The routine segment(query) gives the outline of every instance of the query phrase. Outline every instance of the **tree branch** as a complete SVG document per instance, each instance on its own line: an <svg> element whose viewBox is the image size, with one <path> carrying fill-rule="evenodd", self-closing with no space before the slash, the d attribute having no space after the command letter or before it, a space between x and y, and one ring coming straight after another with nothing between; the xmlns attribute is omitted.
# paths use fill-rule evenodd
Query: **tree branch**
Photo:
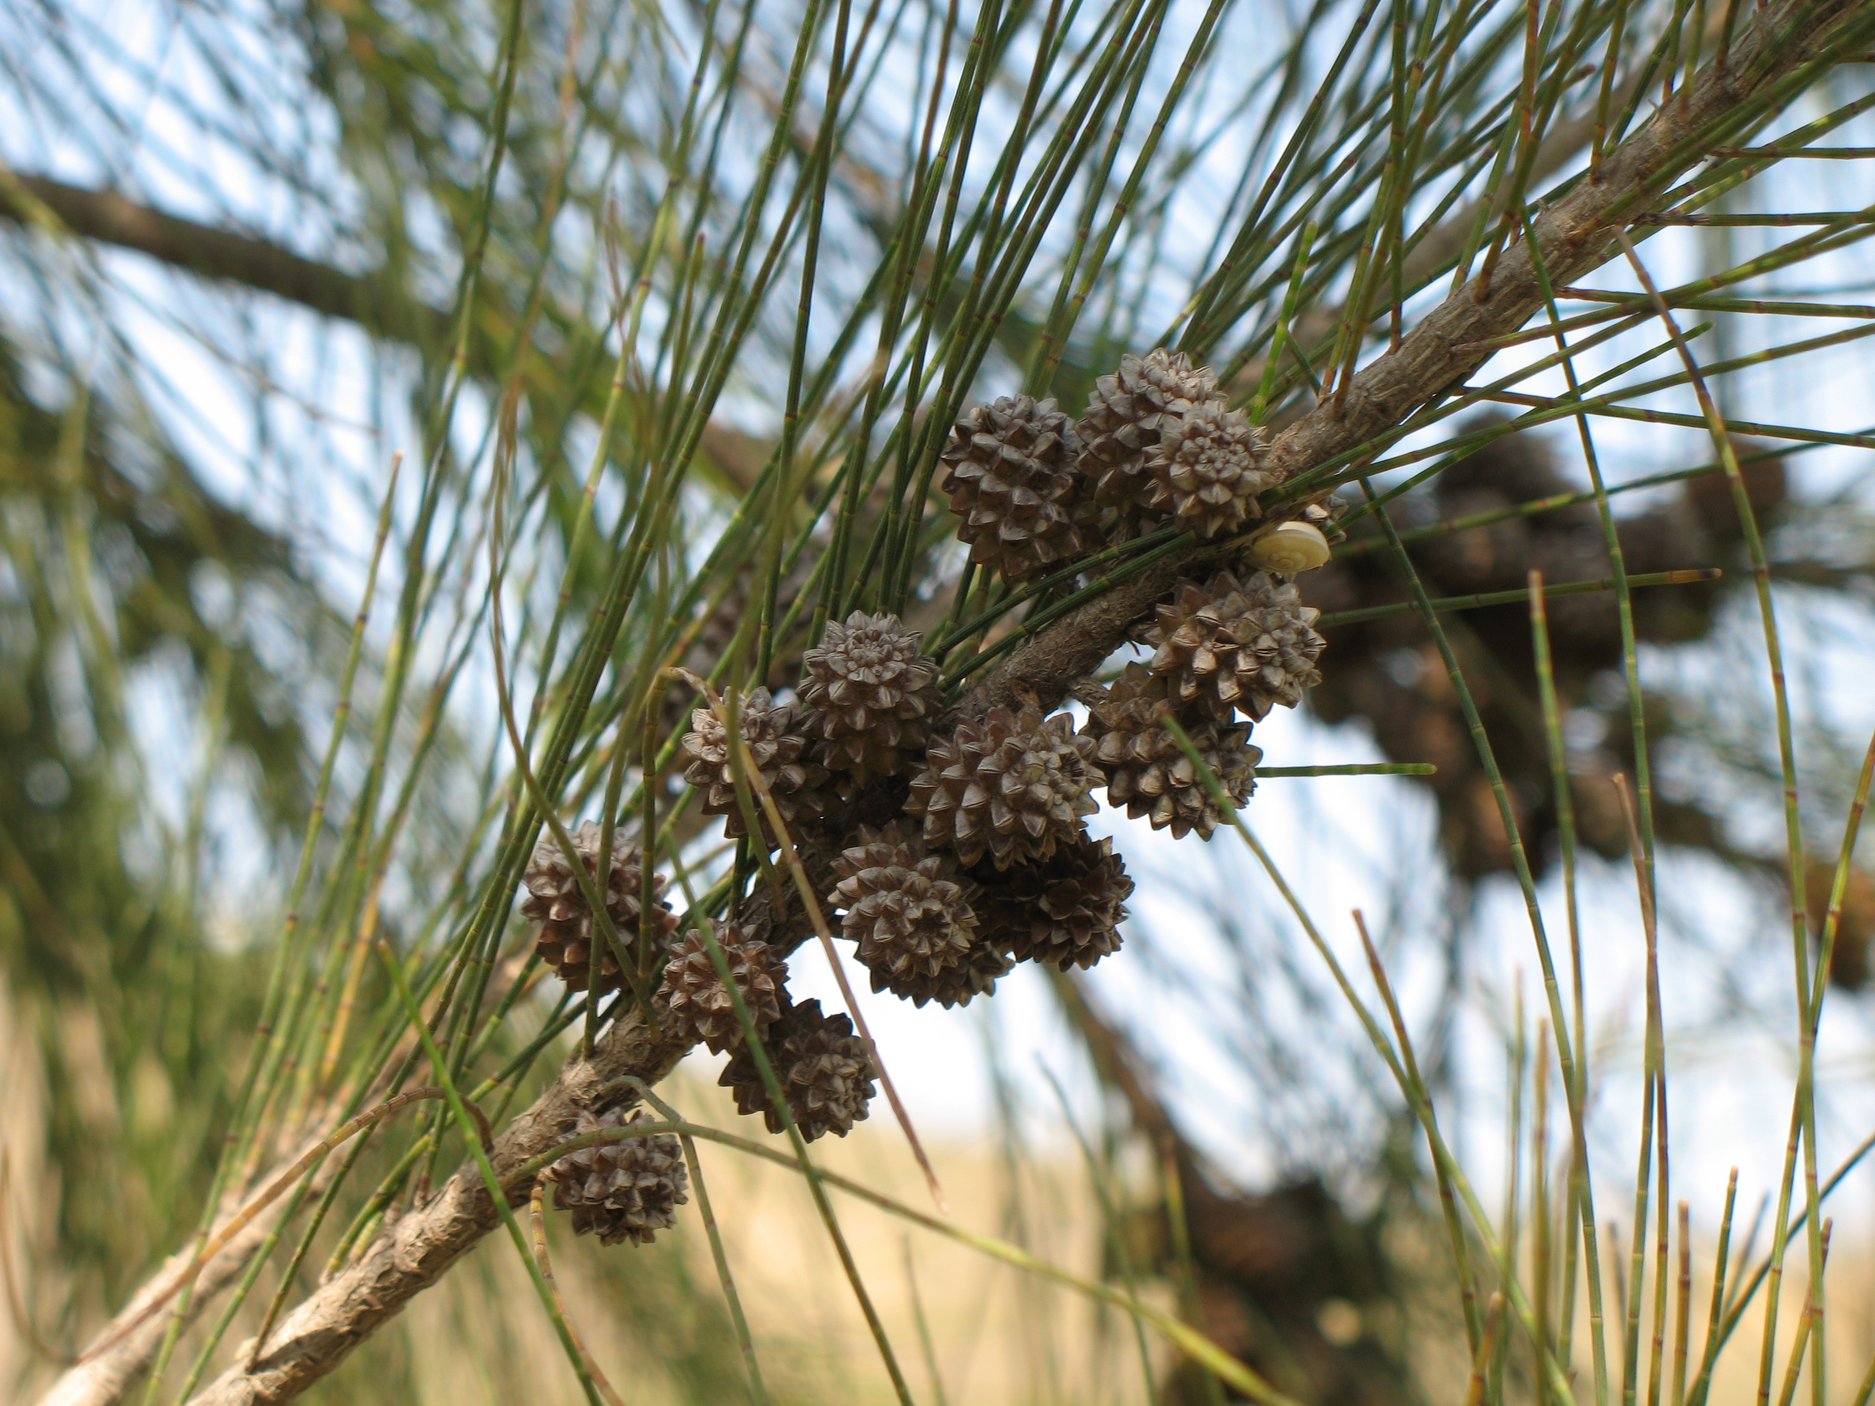
<svg viewBox="0 0 1875 1406"><path fill-rule="evenodd" d="M172 1321L170 1312L148 1312L151 1305L160 1304L180 1288L194 1258L194 1244L170 1257L94 1341L109 1344L101 1350L88 1350L54 1385L41 1406L104 1406L120 1400L153 1361ZM202 1266L194 1281L191 1310L199 1311L243 1272L250 1257L259 1250L273 1227L273 1215L259 1217Z"/></svg>
<svg viewBox="0 0 1875 1406"><path fill-rule="evenodd" d="M0 220L27 228L43 227L48 213L60 228L83 239L131 250L195 275L267 293L327 317L355 322L373 334L422 348L444 348L450 344L453 323L449 313L412 299L403 280L381 270L357 275L302 256L268 240L193 221L133 201L115 191L84 188L0 167ZM754 486L767 454L755 438L712 421L704 428L701 457L744 495ZM495 380L506 374L499 361L517 342L513 319L485 299L478 304L468 363L476 376ZM527 384L564 394L564 374L533 346L519 373ZM601 383L584 410L602 417L608 387Z"/></svg>
<svg viewBox="0 0 1875 1406"><path fill-rule="evenodd" d="M327 316L379 326L388 310L411 302L399 282L383 275L357 276L302 257L268 241L174 216L136 203L115 191L86 189L30 174L15 173L0 177L0 218L29 227L42 223L41 206L69 231L91 240L129 249L203 277L230 281L283 298ZM445 316L424 307L419 314L429 335L445 339L449 328Z"/></svg>
<svg viewBox="0 0 1875 1406"><path fill-rule="evenodd" d="M1614 255L1614 232L1660 210L1669 187L1697 163L1745 101L1815 59L1827 32L1861 9L1856 0L1788 0L1750 10L1723 69L1715 61L1623 143L1606 153L1598 179L1581 176L1566 196L1542 212L1533 224L1551 286L1575 282ZM1521 240L1501 256L1488 279L1480 272L1433 310L1400 342L1275 437L1266 464L1280 482L1362 447L1467 378L1495 354L1488 340L1519 330L1543 307L1541 283L1531 251ZM1027 694L1055 700L1126 640L1126 630L1169 593L1179 576L1218 556L1214 544L1201 543L1144 571L1038 632L1013 652L972 694L972 706L1011 705Z"/></svg>
<svg viewBox="0 0 1875 1406"><path fill-rule="evenodd" d="M1610 256L1614 231L1660 209L1667 189L1731 126L1747 101L1817 58L1820 47L1843 18L1861 12L1864 0L1782 0L1742 17L1724 69L1711 63L1665 107L1605 156L1597 179L1582 178L1534 223L1544 267L1555 284L1578 279ZM252 1367L238 1363L196 1398L196 1406L241 1406L290 1400L332 1369L498 1224L498 1212L473 1164L459 1169L433 1200L405 1217L355 1264L313 1292L276 1330L270 1346ZM1338 397L1319 404L1275 439L1269 459L1284 480L1362 446L1406 419L1489 360L1488 339L1520 329L1543 306L1535 262L1522 244L1505 251L1487 281L1481 275L1449 297L1400 342L1355 377ZM1128 580L1028 639L973 691L965 706L974 712L1030 694L1052 705L1126 639L1128 629L1168 593L1177 576L1219 554L1215 546L1199 545ZM560 1140L561 1129L601 1086L629 1074L653 1083L667 1073L684 1051L629 1018L604 1036L591 1061L572 1060L553 1084L497 1141L490 1157L502 1177ZM104 1406L113 1396L59 1397L60 1406ZM149 245L161 245L162 227L141 230ZM281 265L281 287L293 286L293 265ZM508 1183L510 1200L521 1200L526 1188ZM118 223L124 235L139 234L134 222Z"/></svg>
<svg viewBox="0 0 1875 1406"><path fill-rule="evenodd" d="M237 1364L195 1398L198 1403L288 1402L328 1372L500 1224L500 1212L472 1161L459 1169L430 1201L401 1219L350 1266L319 1287L279 1324L258 1358L249 1365L252 1344L242 1345ZM534 1178L516 1179L516 1169L562 1142L578 1111L598 1103L603 1089L630 1075L652 1085L667 1075L689 1047L643 1025L634 1015L619 1022L596 1044L591 1060L572 1058L543 1095L506 1128L487 1154L513 1206L525 1205ZM45 1406L104 1406L115 1397L58 1397L56 1390Z"/></svg>

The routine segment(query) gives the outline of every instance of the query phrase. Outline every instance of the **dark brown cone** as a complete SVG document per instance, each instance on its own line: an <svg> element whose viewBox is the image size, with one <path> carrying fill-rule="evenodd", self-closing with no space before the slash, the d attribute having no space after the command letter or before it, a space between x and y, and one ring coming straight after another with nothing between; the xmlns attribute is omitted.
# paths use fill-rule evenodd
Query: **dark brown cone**
<svg viewBox="0 0 1875 1406"><path fill-rule="evenodd" d="M1157 650L1149 666L1153 675L1167 679L1171 697L1182 704L1201 703L1226 722L1235 709L1259 721L1276 705L1295 706L1320 677L1315 665L1325 642L1312 627L1321 612L1302 604L1295 585L1258 571L1242 581L1223 571L1203 586L1183 581L1172 601L1157 607L1157 621L1146 633L1146 642Z"/></svg>
<svg viewBox="0 0 1875 1406"><path fill-rule="evenodd" d="M979 935L971 943L962 960L933 975L898 975L875 969L871 972L871 985L874 992L889 992L920 1007L932 1001L949 1008L966 1004L977 996L991 994L997 980L1013 969L1014 961L1000 946Z"/></svg>
<svg viewBox="0 0 1875 1406"><path fill-rule="evenodd" d="M876 1076L870 1056L847 1015L823 1016L818 1000L809 1000L787 1008L764 1037L792 1117L805 1140L811 1141L829 1132L844 1137L867 1114ZM774 1109L751 1054L745 1049L732 1056L719 1077L718 1084L731 1090L740 1113L762 1115L769 1132L780 1133L785 1126Z"/></svg>
<svg viewBox="0 0 1875 1406"><path fill-rule="evenodd" d="M833 862L839 881L828 899L831 906L844 909L843 934L858 944L858 958L874 975L875 989L921 989L968 962L976 937L977 919L970 903L976 886L956 872L954 861L902 839L895 826L882 833L860 831L861 844L847 849Z"/></svg>
<svg viewBox="0 0 1875 1406"><path fill-rule="evenodd" d="M950 848L964 865L975 865L987 856L998 869L1046 859L1057 847L1082 835L1081 818L1098 809L1091 792L1105 780L1092 760L1093 742L1074 733L1071 719L1065 712L1045 719L1037 709L1025 706L1019 714L998 706L979 720L963 720L952 735L933 740L924 767L911 781L907 812L921 819L925 844Z"/></svg>
<svg viewBox="0 0 1875 1406"><path fill-rule="evenodd" d="M1006 947L1017 961L1037 961L1065 970L1088 967L1121 946L1119 927L1126 915L1125 901L1134 887L1109 839L1085 839L1062 850L1046 864L1010 870L993 884L986 880L981 907L985 934Z"/></svg>
<svg viewBox="0 0 1875 1406"><path fill-rule="evenodd" d="M827 770L819 761L798 710L792 705L775 705L767 688L756 688L742 700L738 722L749 766L761 775L786 826L819 819L833 801ZM725 834L737 839L748 831L736 793L728 735L721 720L708 705L697 708L692 715L692 730L681 739L686 781L704 793L703 812L725 817ZM767 833L769 826L753 789L748 799L763 823L763 839L774 848L780 839Z"/></svg>
<svg viewBox="0 0 1875 1406"><path fill-rule="evenodd" d="M1075 501L1081 494L1076 462L1081 446L1070 418L1057 410L1055 402L1017 395L970 408L957 422L940 457L945 469L939 486L950 495L952 509L962 520L957 535L971 546L971 560L999 571L1010 582L1080 555L1085 544L1074 516Z"/></svg>
<svg viewBox="0 0 1875 1406"><path fill-rule="evenodd" d="M692 929L673 950L655 999L667 1011L674 1033L723 1053L743 1042L730 991L721 980L702 931ZM758 1029L768 1027L779 1015L787 971L784 958L763 939L766 929L759 925L717 921L712 926L743 1002Z"/></svg>
<svg viewBox="0 0 1875 1406"><path fill-rule="evenodd" d="M593 950L600 947L599 991L610 991L622 985L620 964L595 929L592 911L560 846L549 831L537 844L522 879L529 896L521 904L521 915L538 925L536 954L555 967L556 973L574 990L588 989ZM639 938L644 873L641 849L615 832L612 859L605 888L606 907L621 942L629 949ZM571 836L575 852L596 881L603 827L587 820ZM666 902L654 901L647 936L654 945L663 947L679 921ZM667 883L662 875L652 874L650 891L656 901Z"/></svg>
<svg viewBox="0 0 1875 1406"><path fill-rule="evenodd" d="M1143 666L1130 663L1102 701L1093 706L1082 732L1096 742L1096 758L1108 779L1107 799L1135 818L1147 818L1154 829L1169 828L1175 838L1195 830L1206 840L1225 818L1200 771L1161 720L1179 715L1164 679L1154 679ZM1253 791L1260 750L1249 743L1250 725L1226 725L1198 709L1178 720L1235 807L1242 807Z"/></svg>
<svg viewBox="0 0 1875 1406"><path fill-rule="evenodd" d="M1084 529L1098 525L1103 540L1114 541L1137 534L1143 524L1152 484L1146 461L1159 449L1163 438L1197 405L1217 397L1217 382L1208 370L1193 367L1186 355L1158 348L1143 357L1124 356L1117 373L1099 378L1078 428L1082 443L1080 468L1095 490L1082 509Z"/></svg>
<svg viewBox="0 0 1875 1406"><path fill-rule="evenodd" d="M930 719L939 712L938 666L918 651L919 633L905 630L895 615L853 612L844 623L829 621L820 646L806 650L800 694L807 725L824 742L823 757L829 767L852 775L859 782L899 772L909 754L920 752L926 744Z"/></svg>
<svg viewBox="0 0 1875 1406"><path fill-rule="evenodd" d="M1262 437L1243 412L1230 409L1222 399L1204 401L1165 426L1158 447L1147 457L1145 467L1150 479L1146 507L1169 515L1177 526L1207 538L1230 534L1261 516L1255 495L1273 486L1276 479L1258 465Z"/></svg>
<svg viewBox="0 0 1875 1406"><path fill-rule="evenodd" d="M687 1203L687 1170L678 1137L662 1132L577 1149L556 1161L541 1176L555 1185L555 1209L570 1210L576 1234L597 1233L602 1243L608 1245L627 1240L640 1245L652 1242L655 1232L676 1225L675 1207ZM635 1112L629 1120L616 1110L596 1117L582 1110L571 1133L575 1136L639 1123L643 1116Z"/></svg>

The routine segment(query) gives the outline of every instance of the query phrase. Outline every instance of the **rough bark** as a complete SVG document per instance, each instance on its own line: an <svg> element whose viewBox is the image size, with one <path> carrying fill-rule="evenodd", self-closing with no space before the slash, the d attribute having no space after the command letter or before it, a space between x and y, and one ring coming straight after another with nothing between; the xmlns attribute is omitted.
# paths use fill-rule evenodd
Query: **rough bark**
<svg viewBox="0 0 1875 1406"><path fill-rule="evenodd" d="M1668 187L1696 165L1743 101L1810 60L1825 33L1860 8L1853 0L1815 0L1752 9L1749 22L1741 15L1727 66L1708 64L1678 96L1605 156L1598 178L1585 177L1533 222L1545 270L1552 287L1577 281L1616 253L1614 233L1659 210ZM1488 279L1480 272L1431 311L1395 346L1274 438L1265 463L1281 482L1350 452L1397 426L1473 373L1495 353L1483 343L1521 328L1544 306L1537 263L1521 240L1500 256ZM1145 615L1182 572L1202 563L1216 548L1203 544L1148 569L1043 629L1017 649L972 695L976 705L1007 704L1029 693L1053 701L1123 641L1127 626Z"/></svg>
<svg viewBox="0 0 1875 1406"><path fill-rule="evenodd" d="M1865 0L1789 0L1741 12L1726 66L1710 63L1679 95L1606 155L1597 179L1584 178L1539 216L1535 226L1549 278L1558 285L1578 279L1611 256L1615 232L1662 208L1665 191L1719 141L1737 139L1731 120L1743 102L1812 60L1831 30L1862 9ZM332 1369L499 1223L497 1210L472 1163L457 1171L432 1201L404 1218L354 1265L313 1292L278 1326L262 1356L250 1368L245 1356L195 1398L196 1406L238 1406L291 1400ZM1347 384L1342 394L1317 406L1282 432L1271 448L1271 463L1285 480L1357 448L1397 425L1475 371L1491 354L1479 344L1522 327L1543 306L1534 259L1520 242L1500 257L1488 281L1477 275ZM973 691L966 706L974 711L1029 695L1052 705L1111 652L1179 575L1215 548L1195 548L1121 584L1028 639ZM493 1164L504 1175L559 1140L561 1128L599 1085L629 1073L655 1083L683 1052L629 1021L608 1034L590 1062L576 1060L495 1142ZM115 1395L58 1396L61 1406L105 1406ZM519 1183L505 1187L512 1200L526 1194Z"/></svg>
<svg viewBox="0 0 1875 1406"><path fill-rule="evenodd" d="M427 1204L402 1218L349 1267L319 1287L277 1326L250 1366L251 1343L238 1351L239 1364L195 1398L199 1402L252 1403L290 1400L341 1361L500 1223L500 1211L473 1162L460 1168ZM512 1121L488 1151L511 1205L525 1204L534 1179L515 1177L516 1169L564 1140L578 1110L593 1105L601 1088L630 1074L653 1084L668 1074L689 1046L649 1029L632 1016L608 1030L589 1060L574 1057L537 1101ZM103 1406L115 1396L55 1397L60 1406Z"/></svg>
<svg viewBox="0 0 1875 1406"><path fill-rule="evenodd" d="M121 1400L154 1359L171 1322L170 1312L157 1312L138 1322L150 1305L165 1303L190 1265L194 1246L169 1258L94 1342L108 1346L87 1349L75 1366L60 1376L41 1406L100 1406ZM262 1216L236 1237L198 1272L191 1300L192 1309L198 1311L243 1273L250 1256L259 1249L272 1227L273 1216Z"/></svg>

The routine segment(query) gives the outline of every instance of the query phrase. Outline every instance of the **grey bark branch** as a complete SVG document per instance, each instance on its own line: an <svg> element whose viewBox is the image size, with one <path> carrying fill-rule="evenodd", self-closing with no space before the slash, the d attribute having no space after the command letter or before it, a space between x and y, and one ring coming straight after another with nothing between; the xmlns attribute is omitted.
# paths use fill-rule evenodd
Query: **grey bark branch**
<svg viewBox="0 0 1875 1406"><path fill-rule="evenodd" d="M314 1291L276 1327L250 1367L253 1344L243 1344L235 1366L194 1398L197 1403L253 1403L290 1401L334 1367L500 1224L500 1211L473 1162L460 1168L429 1202L402 1218L358 1260ZM572 1059L542 1096L508 1125L488 1153L511 1205L525 1204L534 1179L515 1176L518 1168L564 1141L577 1111L595 1104L602 1089L629 1075L654 1084L668 1074L689 1046L668 1039L631 1016L611 1028L597 1044L591 1060Z"/></svg>
<svg viewBox="0 0 1875 1406"><path fill-rule="evenodd" d="M1611 256L1614 230L1660 208L1666 189L1697 162L1744 102L1812 60L1839 22L1861 12L1866 0L1784 0L1741 15L1726 69L1710 64L1676 98L1605 156L1598 180L1583 179L1535 221L1548 277L1557 284L1578 279ZM195 1406L244 1406L289 1401L325 1375L499 1223L499 1213L472 1163L458 1170L430 1202L406 1216L350 1267L314 1291L280 1325L252 1368L242 1359L195 1398ZM1405 419L1488 361L1487 339L1520 329L1543 305L1530 249L1518 243L1501 256L1487 284L1478 276L1425 317L1409 335L1352 379L1341 396L1317 406L1282 432L1271 447L1271 462L1285 479L1357 448ZM1217 548L1201 546L1129 579L1028 639L973 691L967 705L974 711L1033 695L1052 705L1125 640L1128 629L1168 592L1179 573L1202 565ZM502 1177L559 1141L562 1128L601 1086L630 1074L655 1083L683 1052L630 1019L604 1037L591 1062L577 1060L497 1140L491 1158ZM58 1398L49 1401L105 1406L115 1397ZM511 1201L525 1196L525 1186L506 1185Z"/></svg>
<svg viewBox="0 0 1875 1406"><path fill-rule="evenodd" d="M201 277L266 293L328 317L355 322L376 335L424 349L449 346L453 327L449 313L413 299L402 281L380 270L357 274L302 256L269 240L208 225L144 205L114 191L85 188L0 167L0 221L26 228L40 227L48 213L61 229L86 240L130 250ZM705 426L701 457L745 493L754 483L766 454L751 437L714 422ZM491 379L506 374L498 359L515 341L515 324L484 299L470 343L470 367L477 376ZM560 389L562 372L536 351L519 372L531 384ZM606 387L584 408L601 415Z"/></svg>
<svg viewBox="0 0 1875 1406"><path fill-rule="evenodd" d="M126 1323L135 1324L121 1338L94 1354L89 1350L57 1380L41 1406L106 1406L123 1398L135 1381L149 1368L173 1319L171 1312L158 1312L137 1323L149 1306L170 1297L187 1271L195 1249L193 1245L171 1257L94 1341L103 1345ZM200 1310L244 1271L250 1256L257 1252L271 1229L273 1216L262 1216L232 1240L224 1250L203 1266L196 1278L191 1299L192 1309Z"/></svg>
<svg viewBox="0 0 1875 1406"><path fill-rule="evenodd" d="M1585 177L1533 222L1544 269L1552 286L1574 282L1614 256L1614 231L1661 209L1665 192L1702 159L1710 137L1745 100L1812 59L1827 32L1862 9L1858 0L1786 1L1742 16L1725 71L1710 63L1668 104L1604 157L1598 180ZM1521 240L1501 256L1487 281L1481 272L1428 313L1402 341L1361 370L1344 388L1278 433L1266 461L1279 482L1362 447L1474 373L1494 354L1487 341L1520 329L1543 307L1542 282L1530 250ZM1066 682L1092 672L1126 637L1126 629L1168 594L1181 574L1203 566L1217 548L1198 543L1181 556L1162 561L1045 628L1015 650L972 694L973 706L1011 705L1027 694L1059 699Z"/></svg>

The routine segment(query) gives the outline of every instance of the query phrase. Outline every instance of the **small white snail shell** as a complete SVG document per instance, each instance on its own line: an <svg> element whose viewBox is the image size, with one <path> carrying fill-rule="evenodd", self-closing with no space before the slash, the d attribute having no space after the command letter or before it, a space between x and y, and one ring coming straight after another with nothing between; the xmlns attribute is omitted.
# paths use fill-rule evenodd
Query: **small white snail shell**
<svg viewBox="0 0 1875 1406"><path fill-rule="evenodd" d="M1296 521L1286 521L1269 528L1250 542L1249 555L1258 567L1280 574L1291 575L1319 568L1331 558L1331 548L1324 534L1312 524Z"/></svg>

